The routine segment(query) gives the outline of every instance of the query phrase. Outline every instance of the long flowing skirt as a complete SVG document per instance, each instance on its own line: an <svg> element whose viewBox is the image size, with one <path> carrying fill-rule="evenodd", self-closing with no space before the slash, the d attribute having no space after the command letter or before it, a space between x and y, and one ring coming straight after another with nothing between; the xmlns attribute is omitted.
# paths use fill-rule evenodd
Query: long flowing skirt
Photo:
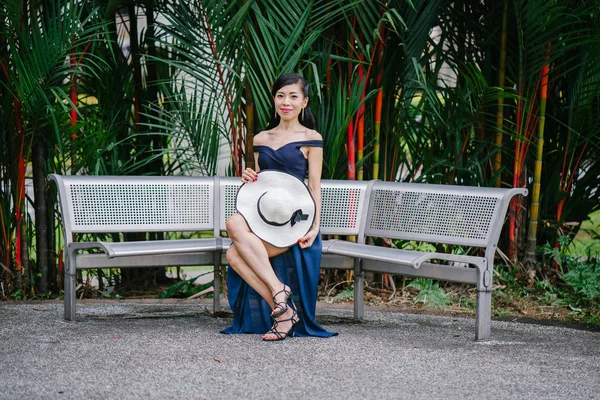
<svg viewBox="0 0 600 400"><path fill-rule="evenodd" d="M338 334L327 331L315 322L315 317L322 244L320 234L311 247L303 250L297 244L287 251L270 259L273 269L280 280L292 289L292 298L297 309L300 320L295 329L296 336L309 336L330 337ZM266 301L239 276L232 267L228 266L227 281L229 302L234 315L232 325L220 332L228 334L246 333L261 334L265 333L271 328L273 321L270 315L271 309Z"/></svg>

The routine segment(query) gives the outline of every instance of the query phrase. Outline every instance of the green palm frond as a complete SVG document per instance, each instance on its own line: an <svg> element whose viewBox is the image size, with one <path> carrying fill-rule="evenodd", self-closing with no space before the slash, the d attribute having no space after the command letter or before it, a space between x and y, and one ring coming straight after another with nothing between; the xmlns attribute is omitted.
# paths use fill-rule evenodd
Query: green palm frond
<svg viewBox="0 0 600 400"><path fill-rule="evenodd" d="M65 113L74 107L69 98L67 87L72 76L94 75L103 61L84 50L95 42L103 40L97 35L105 25L97 16L97 10L88 10L75 2L67 0L59 0L49 3L47 9L29 12L36 18L23 24L22 17L16 5L22 2L11 0L7 2L5 18L7 23L0 32L6 39L9 53L6 59L9 65L5 65L8 76L2 82L12 97L19 99L23 120L26 125L33 127L49 123L53 126L57 142L60 142L60 117L56 113ZM70 63L71 57L76 60L75 64Z"/></svg>
<svg viewBox="0 0 600 400"><path fill-rule="evenodd" d="M222 139L226 138L227 132L223 130L223 125L202 117L206 114L205 107L217 109L222 113L226 112L222 104L213 104L202 99L211 99L205 88L199 85L193 86L184 82L176 92L170 94L165 88L166 99L155 113L145 113L148 122L144 124L147 129L147 134L156 135L154 134L165 135L168 140L169 146L160 154L164 156L165 173L169 175L216 175L219 148Z"/></svg>
<svg viewBox="0 0 600 400"><path fill-rule="evenodd" d="M321 44L325 39L324 32L340 25L347 29L354 16L362 28L369 32L367 44L371 43L377 34L383 6L379 2L346 1L342 0L306 2L302 0L290 0L283 9L278 1L253 1L225 2L217 0L194 0L189 2L177 2L164 11L165 23L159 24L161 34L158 39L162 46L168 49L169 56L155 60L174 69L176 79L190 79L195 81L196 89L202 91L202 96L186 97L187 101L197 101L202 112L197 114L197 131L190 130L188 143L217 143L223 139L231 142L231 131L238 128L240 122L238 110L245 104L245 87L251 91L259 126L266 126L272 105L270 90L271 84L280 73L295 71L303 73L314 82L324 82L326 67L316 67L331 56L322 50ZM215 146L196 146L196 151L202 151L202 159L215 160L216 154L205 153L218 151ZM322 103L313 100L322 99L319 85L315 88L317 95L311 101L311 106L318 115ZM154 122L156 128L160 126L166 132L179 132L174 125ZM179 103L184 111L194 107L190 104ZM358 51L372 52L372 44ZM177 110L172 109L168 115L173 118ZM337 45L347 46L346 42ZM170 93L175 91L171 86ZM205 135L212 137L206 140Z"/></svg>

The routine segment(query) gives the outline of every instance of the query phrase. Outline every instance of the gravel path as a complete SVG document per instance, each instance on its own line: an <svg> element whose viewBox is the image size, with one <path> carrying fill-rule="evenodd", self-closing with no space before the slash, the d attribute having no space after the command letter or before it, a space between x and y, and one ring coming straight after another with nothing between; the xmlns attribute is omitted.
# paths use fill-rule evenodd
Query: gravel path
<svg viewBox="0 0 600 400"><path fill-rule="evenodd" d="M387 311L367 311L364 324L353 321L351 308L318 307L318 321L329 329L339 332L339 336L328 339L312 338L293 338L277 343L263 343L257 335L223 335L218 332L230 323L229 318L213 318L204 303L174 303L144 304L128 302L108 302L93 304L78 304L78 322L67 322L62 319L62 305L54 303L21 303L1 302L0 310L0 399L277 399L370 399L393 398L420 399L600 399L600 333L550 326L493 321L491 342L474 342L474 319L407 314Z"/></svg>

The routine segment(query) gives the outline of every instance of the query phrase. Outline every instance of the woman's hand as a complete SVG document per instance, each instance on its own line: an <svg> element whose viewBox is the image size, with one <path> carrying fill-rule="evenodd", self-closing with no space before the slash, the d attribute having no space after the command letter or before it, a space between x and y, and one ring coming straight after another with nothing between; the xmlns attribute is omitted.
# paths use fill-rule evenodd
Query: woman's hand
<svg viewBox="0 0 600 400"><path fill-rule="evenodd" d="M247 168L243 171L242 176L242 182L245 183L256 181L258 178L258 173L252 169L251 168Z"/></svg>
<svg viewBox="0 0 600 400"><path fill-rule="evenodd" d="M312 246L312 245L316 238L319 233L319 230L311 230L303 237L299 239L298 240L298 244L300 248L304 249Z"/></svg>

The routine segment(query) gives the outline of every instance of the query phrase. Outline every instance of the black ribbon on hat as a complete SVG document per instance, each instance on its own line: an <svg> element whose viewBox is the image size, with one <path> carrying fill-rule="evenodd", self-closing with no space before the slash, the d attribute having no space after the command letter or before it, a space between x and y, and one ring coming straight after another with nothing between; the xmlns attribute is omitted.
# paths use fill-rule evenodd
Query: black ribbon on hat
<svg viewBox="0 0 600 400"><path fill-rule="evenodd" d="M304 214L301 209L297 209L292 215L291 220L290 218L291 224L291 226L293 226L298 222L302 221L307 220L309 216L308 214Z"/></svg>
<svg viewBox="0 0 600 400"><path fill-rule="evenodd" d="M301 209L294 211L291 217L286 222L281 223L270 221L262 214L260 207L260 202L262 198L266 193L265 191L259 198L257 204L257 210L259 215L263 221L269 225L278 227L283 226L289 223L293 226L298 222L305 220L308 220L309 214L304 214Z"/></svg>

